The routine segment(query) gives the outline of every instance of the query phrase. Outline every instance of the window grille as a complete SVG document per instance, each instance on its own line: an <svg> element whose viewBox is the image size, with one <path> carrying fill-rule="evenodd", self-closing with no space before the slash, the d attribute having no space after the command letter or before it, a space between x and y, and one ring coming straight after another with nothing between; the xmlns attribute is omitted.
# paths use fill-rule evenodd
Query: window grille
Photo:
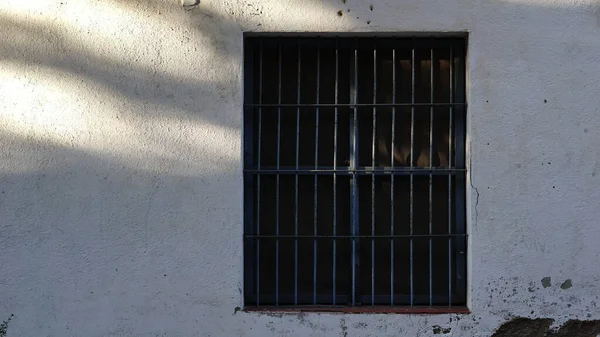
<svg viewBox="0 0 600 337"><path fill-rule="evenodd" d="M245 38L244 171L244 294L246 308L315 306L322 307L453 307L465 305L466 278L465 181L465 39L456 37L415 38L387 37L288 37L254 36Z"/></svg>

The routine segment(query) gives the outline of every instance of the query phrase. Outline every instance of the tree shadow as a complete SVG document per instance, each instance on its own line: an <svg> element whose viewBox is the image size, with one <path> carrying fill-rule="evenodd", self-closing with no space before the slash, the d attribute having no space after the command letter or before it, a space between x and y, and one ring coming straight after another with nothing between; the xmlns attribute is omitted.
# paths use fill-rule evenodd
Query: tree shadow
<svg viewBox="0 0 600 337"><path fill-rule="evenodd" d="M357 32L424 31L469 32L469 130L475 187L486 181L510 186L493 191L502 203L486 204L486 192L481 188L480 219L491 213L492 206L505 223L524 219L518 214L531 198L543 199L527 211L556 218L547 223L578 223L580 234L593 231L590 210L586 215L560 214L554 199L539 198L540 182L514 167L551 148L549 176L573 182L573 173L595 164L589 153L597 153L597 137L572 136L573 130L600 130L597 105L600 34L600 5L546 4L542 1L390 1L356 2L335 0L286 2L278 0L248 1L241 7L236 2L203 0L198 8L185 12L176 1L108 0L87 4L94 10L113 8L101 18L117 22L97 22L97 31L78 22L75 7L68 22L51 15L48 21L25 15L0 14L0 77L20 83L13 92L0 92L0 210L0 266L0 307L32 321L14 320L11 327L31 335L71 335L64 327L67 323L76 331L88 331L91 324L99 324L105 336L119 316L150 322L148 311L190 335L203 329L195 316L200 309L216 322L228 322L212 335L232 335L242 315L230 316L232 309L240 305L241 229L242 38L244 32ZM33 102L29 111L19 101L34 98L41 82L48 84L48 92L69 97L74 104L48 108L48 102ZM489 225L490 242L474 232L475 253L502 252L510 244ZM508 264L516 257L490 259L488 269L503 271L512 268L527 274L526 268ZM61 132L52 122L60 121L59 111L84 121ZM407 321L392 315L382 318L384 324L397 327ZM39 127L28 114L45 114L50 124ZM488 294L474 288L472 298L477 308ZM598 189L597 184L576 180L579 189ZM479 285L495 275L474 275ZM178 322L172 311L184 311L185 322ZM182 295L181 290L195 289L195 298ZM587 277L586 271L574 270L571 277ZM265 323L256 319L244 327L260 326ZM116 324L134 329L132 323L125 320ZM331 332L340 325L332 318ZM592 250L581 245L570 249ZM484 252L481 241L490 245ZM100 311L109 323L97 316ZM489 141L494 150L484 148Z"/></svg>

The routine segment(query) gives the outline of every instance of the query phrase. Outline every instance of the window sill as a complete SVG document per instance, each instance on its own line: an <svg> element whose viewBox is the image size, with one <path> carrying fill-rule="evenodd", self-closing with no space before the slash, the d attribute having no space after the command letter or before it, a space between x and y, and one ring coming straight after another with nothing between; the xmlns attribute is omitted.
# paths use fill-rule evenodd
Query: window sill
<svg viewBox="0 0 600 337"><path fill-rule="evenodd" d="M339 313L362 314L470 314L471 312L469 308L464 306L448 307L369 307L343 307L321 306L284 307L266 306L256 307L255 306L243 308L243 312L257 312L290 314L306 312L321 313Z"/></svg>

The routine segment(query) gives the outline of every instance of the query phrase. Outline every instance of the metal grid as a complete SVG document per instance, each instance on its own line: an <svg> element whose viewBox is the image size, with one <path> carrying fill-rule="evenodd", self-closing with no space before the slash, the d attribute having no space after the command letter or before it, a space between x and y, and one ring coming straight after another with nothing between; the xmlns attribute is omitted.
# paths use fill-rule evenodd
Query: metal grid
<svg viewBox="0 0 600 337"><path fill-rule="evenodd" d="M245 306L252 307L344 306L348 307L371 306L461 306L465 304L466 281L465 176L465 121L464 66L465 42L464 38L264 37L245 37L244 168L244 248Z"/></svg>

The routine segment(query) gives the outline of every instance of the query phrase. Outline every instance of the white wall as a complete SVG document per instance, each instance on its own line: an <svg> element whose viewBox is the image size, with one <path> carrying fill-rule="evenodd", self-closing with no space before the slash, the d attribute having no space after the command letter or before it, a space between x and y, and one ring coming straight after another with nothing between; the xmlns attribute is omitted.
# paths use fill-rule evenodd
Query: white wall
<svg viewBox="0 0 600 337"><path fill-rule="evenodd" d="M419 0L204 0L194 9L186 12L177 0L1 0L0 15L0 321L14 313L7 336L433 336L435 325L451 329L451 336L487 336L513 316L553 318L558 326L569 319L600 319L600 206L600 3L596 0ZM242 35L243 31L430 32L469 32L468 69L470 188L468 192L470 216L470 315L412 315L270 314L233 312L242 305L242 194L241 173ZM553 285L545 289L540 280L550 276ZM563 291L560 284L572 279L572 287Z"/></svg>

